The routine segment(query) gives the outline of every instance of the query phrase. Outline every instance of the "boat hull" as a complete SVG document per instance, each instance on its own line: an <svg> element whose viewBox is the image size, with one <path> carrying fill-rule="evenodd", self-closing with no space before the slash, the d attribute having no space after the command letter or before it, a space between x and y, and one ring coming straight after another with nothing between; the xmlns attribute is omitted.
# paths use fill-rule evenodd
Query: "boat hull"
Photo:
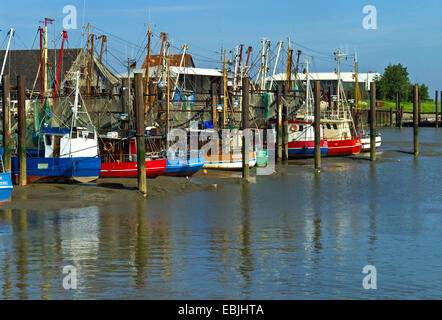
<svg viewBox="0 0 442 320"><path fill-rule="evenodd" d="M315 152L315 148L314 141L297 141L293 142L290 142L288 146L288 150L289 158L309 158L314 157ZM321 155L326 155L328 152L328 145L327 141L325 141L321 140L320 147L321 151Z"/></svg>
<svg viewBox="0 0 442 320"><path fill-rule="evenodd" d="M371 141L370 137L366 137L361 139L362 148L361 152L369 152L371 149ZM382 140L380 136L377 136L376 139L376 149L380 148L382 143Z"/></svg>
<svg viewBox="0 0 442 320"><path fill-rule="evenodd" d="M100 177L125 177L123 178L132 177L138 177L138 171L137 162L114 162L110 163L102 163L100 173ZM163 174L166 168L166 159L160 159L154 160L146 161L146 177L156 177Z"/></svg>
<svg viewBox="0 0 442 320"><path fill-rule="evenodd" d="M194 156L187 158L183 159L179 158L171 159L167 159L167 165L165 170L162 176L185 177L190 177L197 173L204 167L205 161L203 156Z"/></svg>
<svg viewBox="0 0 442 320"><path fill-rule="evenodd" d="M58 182L73 182L86 183L94 181L99 178L101 167L101 159L98 157L83 157L61 158L35 158L29 157L26 159L27 175L27 183ZM18 183L19 171L19 163L17 157L12 157L12 178L14 183Z"/></svg>
<svg viewBox="0 0 442 320"><path fill-rule="evenodd" d="M359 137L357 138L337 140L328 141L328 152L326 156L340 156L355 155L360 153L362 149L361 139Z"/></svg>
<svg viewBox="0 0 442 320"><path fill-rule="evenodd" d="M10 200L11 195L13 191L13 186L10 173L0 173L0 204L2 204Z"/></svg>
<svg viewBox="0 0 442 320"><path fill-rule="evenodd" d="M213 169L237 170L242 170L243 166L242 152L237 154L232 154L228 156L219 155L215 156L207 156L205 161L204 168ZM251 152L249 156L249 167L251 168L256 166L257 160L256 156L256 152Z"/></svg>

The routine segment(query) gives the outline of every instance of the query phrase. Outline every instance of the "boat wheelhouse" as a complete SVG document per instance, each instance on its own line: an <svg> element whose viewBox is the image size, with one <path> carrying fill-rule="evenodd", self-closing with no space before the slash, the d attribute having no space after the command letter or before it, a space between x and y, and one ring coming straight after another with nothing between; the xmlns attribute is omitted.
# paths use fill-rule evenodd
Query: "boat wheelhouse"
<svg viewBox="0 0 442 320"><path fill-rule="evenodd" d="M102 162L101 167L100 177L138 177L137 156L136 141L134 137L130 138L119 138L117 133L116 135L108 134L108 135L101 137L99 142ZM167 162L162 153L159 150L160 146L157 148L153 147L161 143L161 139L154 139L157 137L146 137L146 177L153 178L163 174L166 168Z"/></svg>

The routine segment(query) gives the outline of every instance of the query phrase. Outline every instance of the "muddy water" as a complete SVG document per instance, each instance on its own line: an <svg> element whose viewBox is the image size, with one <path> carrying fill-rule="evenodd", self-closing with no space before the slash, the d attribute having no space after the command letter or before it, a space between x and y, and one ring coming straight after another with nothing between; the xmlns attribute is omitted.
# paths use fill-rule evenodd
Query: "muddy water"
<svg viewBox="0 0 442 320"><path fill-rule="evenodd" d="M323 171L317 176L312 169L312 161L292 161L279 167L275 176L254 177L250 184L241 183L240 173L215 172L186 179L161 178L149 181L150 196L146 201L135 192L136 180L105 180L96 185L35 185L15 189L12 202L0 207L0 299L7 299L251 299L318 299L442 298L442 129L420 129L421 155L417 161L412 155L412 129L382 129L384 144L379 153L377 166L371 166L366 155L344 158L323 159ZM367 264L377 267L377 290L364 291L362 270ZM77 290L67 290L63 288L63 266L77 267Z"/></svg>

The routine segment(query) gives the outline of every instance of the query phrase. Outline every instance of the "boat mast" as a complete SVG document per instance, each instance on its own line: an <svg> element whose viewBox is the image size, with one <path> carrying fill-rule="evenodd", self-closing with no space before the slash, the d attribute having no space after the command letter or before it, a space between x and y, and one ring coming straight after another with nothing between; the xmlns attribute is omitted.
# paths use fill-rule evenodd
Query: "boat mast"
<svg viewBox="0 0 442 320"><path fill-rule="evenodd" d="M259 82L259 88L257 89L261 90L262 89L263 77L264 73L265 57L265 43L266 39L262 37L261 42L261 62L260 69L256 82Z"/></svg>
<svg viewBox="0 0 442 320"><path fill-rule="evenodd" d="M337 87L337 106L338 110L337 111L339 116L341 109L342 102L341 99L341 95L344 100L345 98L345 94L344 96L341 80L341 70L340 72L341 66L341 57L346 57L347 55L343 53L339 52L341 51L339 49L335 54L336 58L334 59L337 60L337 66L338 64L337 71L338 82ZM343 110L342 110L343 112L345 111Z"/></svg>
<svg viewBox="0 0 442 320"><path fill-rule="evenodd" d="M226 124L226 116L227 98L226 100L227 94L227 79L226 60L226 51L224 51L224 55L223 72L223 127L225 130Z"/></svg>
<svg viewBox="0 0 442 320"><path fill-rule="evenodd" d="M261 88L264 89L265 89L266 78L267 74L268 64L268 60L270 48L270 40L267 40L266 45L267 43L266 49L265 62L263 74L263 79Z"/></svg>
<svg viewBox="0 0 442 320"><path fill-rule="evenodd" d="M174 100L176 92L178 85L179 78L181 74L184 62L184 61L188 47L187 43L182 46L183 51L178 72L176 75L172 96L172 100Z"/></svg>
<svg viewBox="0 0 442 320"><path fill-rule="evenodd" d="M278 43L278 49L276 58L274 66L272 75L269 89L272 90L274 79L276 71L276 70L279 60L280 53L283 43L284 42L280 41Z"/></svg>
<svg viewBox="0 0 442 320"><path fill-rule="evenodd" d="M145 103L145 113L147 113L149 105L149 83L150 77L149 79L150 69L150 61L151 37L152 34L151 29L151 25L149 22L148 27L148 37L147 52L145 68L145 89L144 87L145 97L144 101Z"/></svg>
<svg viewBox="0 0 442 320"><path fill-rule="evenodd" d="M78 70L76 73L76 81L75 96L73 110L72 123L71 134L72 132L72 128L75 127L76 127L77 123L78 116L78 112L79 94L79 85L80 73Z"/></svg>
<svg viewBox="0 0 442 320"><path fill-rule="evenodd" d="M13 28L11 28L8 34L9 34L9 38L7 48L5 54L4 60L3 62L1 71L0 76L0 84L1 84L4 71L8 54L10 47L12 37L13 38L15 31Z"/></svg>
<svg viewBox="0 0 442 320"><path fill-rule="evenodd" d="M357 52L355 52L355 110L357 113L359 104L360 97L360 93L358 77L358 65Z"/></svg>
<svg viewBox="0 0 442 320"><path fill-rule="evenodd" d="M292 66L292 55L293 51L291 48L291 41L289 37L288 40L289 43L288 48L288 55L287 62L286 75L287 87L289 91L291 88L291 84Z"/></svg>
<svg viewBox="0 0 442 320"><path fill-rule="evenodd" d="M309 69L309 65L310 63L308 59L305 60L306 68L306 110L307 118L311 117L310 116L310 105L311 101L310 90L311 92L310 84Z"/></svg>

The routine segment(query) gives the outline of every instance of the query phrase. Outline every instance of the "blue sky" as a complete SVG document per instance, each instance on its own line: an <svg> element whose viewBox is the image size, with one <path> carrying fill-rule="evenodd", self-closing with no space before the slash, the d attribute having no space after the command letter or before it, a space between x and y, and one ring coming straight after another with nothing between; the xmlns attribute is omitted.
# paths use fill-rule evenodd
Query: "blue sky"
<svg viewBox="0 0 442 320"><path fill-rule="evenodd" d="M221 45L229 50L240 44L253 46L255 58L258 53L261 37L270 38L274 52L278 39L286 42L289 35L294 43L294 49L304 51L305 57L313 56L312 71L325 72L334 70L335 65L331 57L325 56L341 48L351 54L357 49L361 72L382 72L389 63L401 63L408 67L411 81L429 84L431 97L435 90L442 90L442 62L440 58L442 51L442 2L438 0L409 1L375 0L362 1L358 0L324 0L308 1L286 0L265 1L257 0L216 1L198 0L172 0L152 1L130 0L125 1L117 0L98 1L86 0L86 10L83 9L84 0L23 0L17 1L3 0L0 15L0 44L4 50L5 31L11 27L17 29L17 37L14 43L16 49L31 48L39 22L45 17L55 18L57 35L62 31L63 6L74 5L78 11L78 25L89 22L98 29L92 29L96 33L102 30L117 37L109 37L109 49L108 62L120 71L123 62L129 57L141 57L141 48L146 32L145 22L152 21L154 33L167 32L177 54L184 43L189 44L189 52L194 55L196 66L215 67L219 65ZM365 30L362 26L363 15L362 10L365 5L374 5L377 9L378 30ZM69 47L78 47L81 43L81 30L69 30ZM158 51L159 39L155 36L153 49ZM352 63L350 59L344 67L344 71L350 71ZM50 37L54 37L53 26ZM34 48L39 44L36 40Z"/></svg>

